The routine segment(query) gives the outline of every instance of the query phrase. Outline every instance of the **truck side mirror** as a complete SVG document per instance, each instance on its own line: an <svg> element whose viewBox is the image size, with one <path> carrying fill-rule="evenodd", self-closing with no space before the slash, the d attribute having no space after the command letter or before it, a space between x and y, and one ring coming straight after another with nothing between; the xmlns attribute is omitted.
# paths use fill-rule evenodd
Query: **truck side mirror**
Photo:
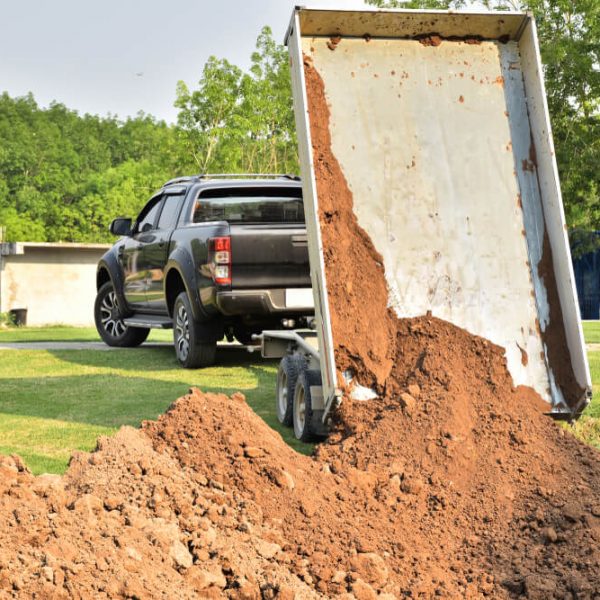
<svg viewBox="0 0 600 600"><path fill-rule="evenodd" d="M131 228L132 220L129 218L116 218L111 222L109 230L113 235L124 236L130 236L132 233Z"/></svg>

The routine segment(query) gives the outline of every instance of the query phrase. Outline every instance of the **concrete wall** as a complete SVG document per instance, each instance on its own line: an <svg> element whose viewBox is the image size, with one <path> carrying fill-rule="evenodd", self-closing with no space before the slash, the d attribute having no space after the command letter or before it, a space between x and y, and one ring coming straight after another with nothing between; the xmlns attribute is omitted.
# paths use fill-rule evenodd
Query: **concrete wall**
<svg viewBox="0 0 600 600"><path fill-rule="evenodd" d="M48 324L93 325L93 306L96 292L95 279L97 262L110 246L102 244L24 243L1 243L0 270L0 312L7 312L12 309L28 308L27 324L32 326Z"/></svg>

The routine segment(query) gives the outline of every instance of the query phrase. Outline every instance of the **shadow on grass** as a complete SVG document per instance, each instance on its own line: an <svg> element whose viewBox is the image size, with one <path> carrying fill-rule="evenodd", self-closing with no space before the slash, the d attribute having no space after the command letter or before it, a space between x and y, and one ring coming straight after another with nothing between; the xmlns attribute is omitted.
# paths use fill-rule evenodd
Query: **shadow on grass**
<svg viewBox="0 0 600 600"><path fill-rule="evenodd" d="M139 426L143 420L155 419L167 410L173 401L185 394L190 387L197 387L206 392L231 394L240 390L246 397L249 405L267 424L281 434L285 441L297 451L307 454L311 453L314 446L297 441L291 429L281 426L276 417L275 400L276 361L266 361L256 354L250 354L242 347L225 346L218 349L216 365L207 369L185 370L180 368L171 348L143 348L118 350L109 352L87 351L50 351L59 360L87 367L106 369L106 373L81 374L55 377L2 378L3 395L0 399L0 412L10 414L109 427L117 427L124 425Z"/></svg>
<svg viewBox="0 0 600 600"><path fill-rule="evenodd" d="M140 370L155 371L167 371L175 369L190 373L195 373L221 366L246 366L251 363L262 361L266 364L273 364L273 361L262 359L259 351L250 353L244 346L234 345L218 345L215 365L207 369L182 369L178 362L172 344L144 346L136 348L113 349L105 351L48 350L49 353L62 361L85 366L104 368L114 368L139 372Z"/></svg>

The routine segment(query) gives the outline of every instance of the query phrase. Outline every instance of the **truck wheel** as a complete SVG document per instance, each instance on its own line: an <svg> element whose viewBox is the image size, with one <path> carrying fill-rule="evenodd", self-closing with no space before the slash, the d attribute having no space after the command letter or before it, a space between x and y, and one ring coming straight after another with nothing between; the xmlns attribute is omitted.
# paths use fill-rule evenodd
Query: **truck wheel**
<svg viewBox="0 0 600 600"><path fill-rule="evenodd" d="M114 347L136 347L143 343L149 335L149 328L128 327L123 321L118 303L117 296L112 283L107 282L99 288L96 298L94 308L94 316L96 328L102 340L108 345Z"/></svg>
<svg viewBox="0 0 600 600"><path fill-rule="evenodd" d="M196 368L209 366L215 363L217 341L200 341L201 326L194 320L190 302L186 292L181 292L175 300L173 312L174 325L173 330L175 351L182 368Z"/></svg>
<svg viewBox="0 0 600 600"><path fill-rule="evenodd" d="M306 369L306 360L300 355L285 355L280 362L277 376L276 393L276 410L278 421L285 426L292 426L293 422L293 401L295 389L299 374Z"/></svg>
<svg viewBox="0 0 600 600"><path fill-rule="evenodd" d="M310 386L314 386L321 385L321 376L319 371L313 370L303 370L300 374L297 380L294 392L293 403L293 425L295 437L299 440L305 442L315 441L320 438L315 433L314 414L312 408L312 402Z"/></svg>

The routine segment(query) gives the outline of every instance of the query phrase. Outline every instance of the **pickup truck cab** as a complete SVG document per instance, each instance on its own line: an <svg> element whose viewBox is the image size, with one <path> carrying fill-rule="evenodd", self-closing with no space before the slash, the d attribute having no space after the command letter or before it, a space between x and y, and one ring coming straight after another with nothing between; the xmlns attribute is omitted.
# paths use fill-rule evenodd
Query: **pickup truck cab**
<svg viewBox="0 0 600 600"><path fill-rule="evenodd" d="M297 327L313 314L313 307L301 185L298 178L291 176L242 176L202 176L176 178L166 183L147 203L133 223L131 219L115 219L110 226L111 233L123 236L99 261L97 272L97 294L94 313L97 331L109 346L132 347L144 342L151 328L173 328L176 356L183 367L196 368L214 363L217 342L225 337L246 344L261 330Z"/></svg>

